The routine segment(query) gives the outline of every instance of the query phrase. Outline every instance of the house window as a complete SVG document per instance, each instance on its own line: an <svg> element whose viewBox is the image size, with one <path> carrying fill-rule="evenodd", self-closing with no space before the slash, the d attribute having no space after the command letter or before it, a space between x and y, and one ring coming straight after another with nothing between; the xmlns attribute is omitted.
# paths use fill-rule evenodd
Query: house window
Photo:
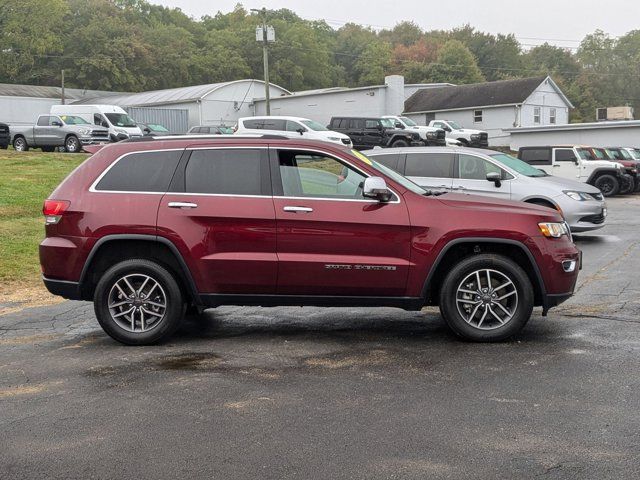
<svg viewBox="0 0 640 480"><path fill-rule="evenodd" d="M541 114L541 108L539 107L534 107L534 120L533 118L534 124L540 124Z"/></svg>
<svg viewBox="0 0 640 480"><path fill-rule="evenodd" d="M473 114L474 123L482 123L483 119L483 111L481 110L475 110L474 109Z"/></svg>
<svg viewBox="0 0 640 480"><path fill-rule="evenodd" d="M556 124L556 110L555 108L551 108L550 111L550 124Z"/></svg>

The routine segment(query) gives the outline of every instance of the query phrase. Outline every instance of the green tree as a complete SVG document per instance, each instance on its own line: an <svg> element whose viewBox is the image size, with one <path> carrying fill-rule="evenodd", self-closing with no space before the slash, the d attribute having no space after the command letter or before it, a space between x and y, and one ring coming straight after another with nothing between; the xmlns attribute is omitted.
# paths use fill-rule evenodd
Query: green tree
<svg viewBox="0 0 640 480"><path fill-rule="evenodd" d="M370 44L364 51L359 59L355 62L355 72L357 73L358 85L364 86L369 85L379 85L384 83L384 76L390 73L391 65L391 58L392 52L391 45L385 42L376 42Z"/></svg>
<svg viewBox="0 0 640 480"><path fill-rule="evenodd" d="M479 68L473 55L467 47L461 42L457 40L449 40L439 50L436 63L431 66L429 74L429 80L433 82L447 82L457 84L465 84L481 82L485 80Z"/></svg>

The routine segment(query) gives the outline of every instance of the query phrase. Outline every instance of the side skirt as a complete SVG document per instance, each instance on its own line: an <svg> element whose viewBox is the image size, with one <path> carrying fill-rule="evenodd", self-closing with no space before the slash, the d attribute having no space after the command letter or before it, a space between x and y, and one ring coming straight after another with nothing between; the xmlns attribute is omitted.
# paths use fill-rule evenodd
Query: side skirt
<svg viewBox="0 0 640 480"><path fill-rule="evenodd" d="M357 296L316 296L294 295L273 295L251 294L241 295L219 294L201 294L200 299L205 307L215 307L224 305L245 306L307 306L330 307L394 307L412 311L419 311L424 306L424 300L419 297L379 297Z"/></svg>

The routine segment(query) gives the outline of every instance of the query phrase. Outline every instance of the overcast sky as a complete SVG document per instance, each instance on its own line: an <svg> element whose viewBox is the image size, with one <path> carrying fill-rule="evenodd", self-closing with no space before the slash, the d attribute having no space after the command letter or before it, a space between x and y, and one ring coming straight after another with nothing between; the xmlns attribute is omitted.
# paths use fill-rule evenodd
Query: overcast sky
<svg viewBox="0 0 640 480"><path fill-rule="evenodd" d="M640 29L640 0L466 0L444 1L425 0L403 1L377 0L245 0L241 1L169 0L149 0L153 3L179 8L191 16L213 15L219 11L230 12L238 2L248 9L266 7L270 9L287 8L308 19L323 19L336 29L347 22L369 25L377 29L393 27L397 23L404 20L414 21L424 29L448 29L468 23L480 30L492 33L514 33L524 46L539 44L546 40L558 46L576 47L585 35L597 29L601 29L615 37L635 29Z"/></svg>

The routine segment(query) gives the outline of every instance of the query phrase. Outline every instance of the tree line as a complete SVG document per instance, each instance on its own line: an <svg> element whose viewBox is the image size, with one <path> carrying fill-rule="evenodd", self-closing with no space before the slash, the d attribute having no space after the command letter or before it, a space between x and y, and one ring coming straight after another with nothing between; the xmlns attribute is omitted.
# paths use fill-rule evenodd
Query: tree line
<svg viewBox="0 0 640 480"><path fill-rule="evenodd" d="M451 30L423 30L411 21L400 22L393 29L376 30L349 22L336 30L323 21L306 20L286 9L268 11L268 22L276 30L276 42L270 45L270 80L292 91L339 86L362 86L382 83L385 75L402 74L408 83L443 82L462 84L550 74L576 106L571 121L594 121L596 107L630 105L640 109L640 29L615 39L600 31L587 35L575 51L547 44L525 49L513 35L483 33L468 25ZM155 5L143 0L0 0L0 82L59 86L63 68L68 87L133 92L250 78L263 78L262 51L255 39L255 29L262 21L261 16L247 11L239 3L233 11L195 19L177 9Z"/></svg>

